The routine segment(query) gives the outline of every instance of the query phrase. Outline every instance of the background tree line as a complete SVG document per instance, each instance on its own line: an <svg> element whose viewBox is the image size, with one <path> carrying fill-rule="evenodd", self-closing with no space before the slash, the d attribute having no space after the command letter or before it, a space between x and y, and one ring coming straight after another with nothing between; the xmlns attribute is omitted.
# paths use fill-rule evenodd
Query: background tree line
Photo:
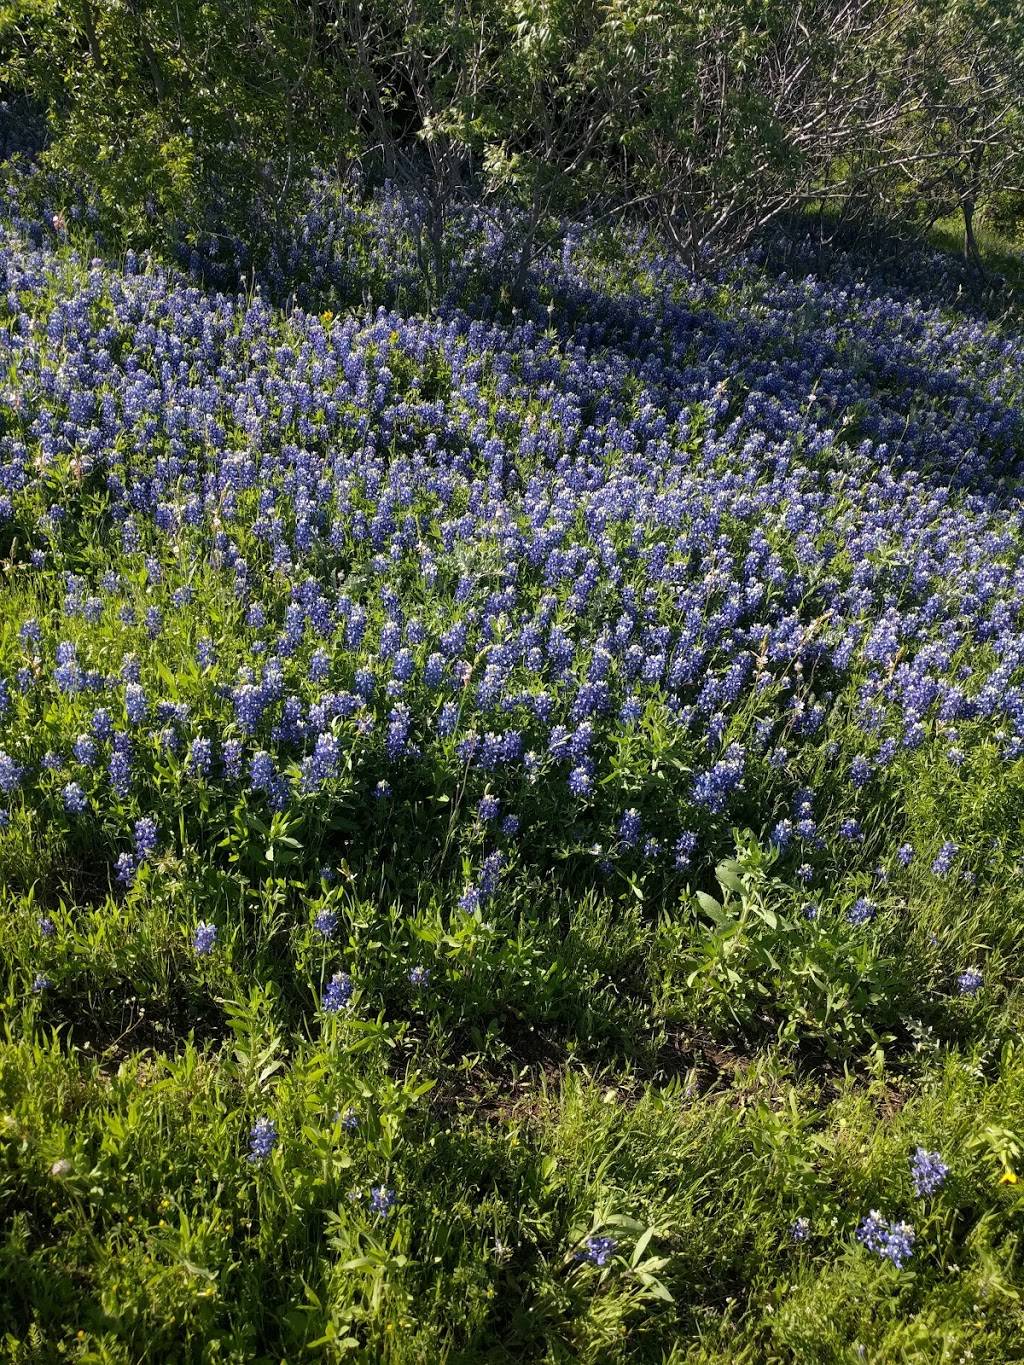
<svg viewBox="0 0 1024 1365"><path fill-rule="evenodd" d="M924 223L959 211L967 255L978 255L973 225L980 212L1012 230L1024 215L1024 5L1018 0L279 0L12 0L0 5L0 90L28 102L46 119L46 142L40 158L50 188L87 198L116 239L130 245L214 230L237 235L254 246L293 212L314 169L362 167L365 184L386 178L415 188L424 205L421 250L425 274L443 287L445 220L466 205L519 208L512 270L522 281L544 227L565 214L652 221L697 269L719 260L782 215L814 209L830 225L895 219Z"/></svg>

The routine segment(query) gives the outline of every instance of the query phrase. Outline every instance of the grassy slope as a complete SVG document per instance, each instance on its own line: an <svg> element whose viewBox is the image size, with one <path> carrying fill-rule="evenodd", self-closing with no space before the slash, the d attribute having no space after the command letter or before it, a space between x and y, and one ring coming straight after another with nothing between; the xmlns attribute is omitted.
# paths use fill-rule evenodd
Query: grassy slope
<svg viewBox="0 0 1024 1365"><path fill-rule="evenodd" d="M437 897L400 901L382 919L366 868L323 902L342 906L352 940L365 955L367 995L422 942L442 949L463 999L402 998L393 1018L344 1018L311 1035L298 1023L302 1010L276 983L282 904L306 889L289 881L286 842L276 876L241 875L236 951L184 966L179 927L197 901L229 891L207 884L200 850L166 861L121 903L92 890L71 915L52 878L75 854L28 819L5 840L6 905L0 919L0 959L7 961L6 1038L0 1047L1 1357L16 1361L361 1359L367 1361L1006 1361L1024 1358L1019 1238L1024 1207L1024 1053L1018 1045L1023 1000L1011 959L1024 906L1008 866L1003 898L914 905L914 923L1005 951L1004 989L955 1003L938 1036L922 1021L917 1052L887 1063L884 1039L847 1068L772 1045L755 1054L713 1042L717 1030L682 1027L671 930L623 902L584 896L532 904L496 962L512 1014L489 1022L487 939L452 939ZM48 971L75 964L75 1028L52 1032L38 1002L15 984L31 978L39 954L33 931L41 903L57 925ZM857 1247L852 1231L867 1208L914 1219L918 1240L911 1266L900 1272ZM238 1135L264 1106L270 1084L283 1139L264 1166L248 1166ZM908 1158L918 1145L941 1151L954 1170L941 1194L924 1203L913 1196ZM399 1210L387 1223L352 1216L349 1195L386 1178L398 1190ZM606 1270L574 1261L573 1250L595 1229L617 1237L621 1254ZM977 778L978 817L1016 795ZM313 957L307 930L291 930L288 951ZM28 606L5 586L5 616L22 620ZM942 798L941 782L922 775L921 804ZM798 1216L812 1223L805 1243L790 1236ZM340 1122L350 1106L360 1119L353 1135Z"/></svg>

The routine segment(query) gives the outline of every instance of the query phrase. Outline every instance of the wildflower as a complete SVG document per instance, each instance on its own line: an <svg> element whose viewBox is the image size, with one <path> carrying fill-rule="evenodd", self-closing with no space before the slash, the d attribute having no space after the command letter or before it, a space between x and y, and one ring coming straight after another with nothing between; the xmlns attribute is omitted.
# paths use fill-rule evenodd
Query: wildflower
<svg viewBox="0 0 1024 1365"><path fill-rule="evenodd" d="M410 984L417 989L425 988L429 984L431 975L429 968L417 965L410 970L408 977Z"/></svg>
<svg viewBox="0 0 1024 1365"><path fill-rule="evenodd" d="M313 923L314 930L324 939L328 939L334 934L337 924L337 913L329 909L324 909L317 914Z"/></svg>
<svg viewBox="0 0 1024 1365"><path fill-rule="evenodd" d="M118 856L115 863L115 872L117 880L125 887L130 886L134 879L136 868L135 860L132 855L126 852L122 852Z"/></svg>
<svg viewBox="0 0 1024 1365"><path fill-rule="evenodd" d="M17 787L22 778L23 769L4 751L0 749L0 791L6 794L11 794Z"/></svg>
<svg viewBox="0 0 1024 1365"><path fill-rule="evenodd" d="M271 1120L265 1117L260 1117L255 1123L250 1131L249 1138L250 1149L247 1158L250 1163L257 1163L269 1156L276 1144L278 1138L276 1124Z"/></svg>
<svg viewBox="0 0 1024 1365"><path fill-rule="evenodd" d="M96 756L96 744L92 737L86 734L82 734L77 737L72 747L72 751L76 761L86 766L92 766Z"/></svg>
<svg viewBox="0 0 1024 1365"><path fill-rule="evenodd" d="M876 909L873 903L867 897L860 897L853 904L847 912L847 918L850 924L857 927L862 926L870 921L875 917Z"/></svg>
<svg viewBox="0 0 1024 1365"><path fill-rule="evenodd" d="M948 841L941 846L938 854L932 864L931 870L935 875L944 876L948 873L959 850L955 843Z"/></svg>
<svg viewBox="0 0 1024 1365"><path fill-rule="evenodd" d="M619 823L618 832L620 840L629 848L638 842L641 828L641 820L638 810L630 808L622 816Z"/></svg>
<svg viewBox="0 0 1024 1365"><path fill-rule="evenodd" d="M77 782L69 782L63 789L62 794L64 807L69 813L79 814L85 809L87 802L86 794Z"/></svg>
<svg viewBox="0 0 1024 1365"><path fill-rule="evenodd" d="M918 1146L911 1161L911 1169L916 1192L920 1198L933 1194L943 1185L949 1173L949 1167L942 1161L939 1152L930 1152Z"/></svg>
<svg viewBox="0 0 1024 1365"><path fill-rule="evenodd" d="M49 978L43 974L37 974L34 978L32 988L33 992L37 994L41 994L51 987L52 984Z"/></svg>
<svg viewBox="0 0 1024 1365"><path fill-rule="evenodd" d="M682 871L690 866L691 859L697 844L697 836L689 831L685 831L677 838L673 847L675 865L676 869Z"/></svg>
<svg viewBox="0 0 1024 1365"><path fill-rule="evenodd" d="M494 795L486 795L480 799L477 808L477 813L480 819L485 822L489 822L497 818L500 810L500 802Z"/></svg>
<svg viewBox="0 0 1024 1365"><path fill-rule="evenodd" d="M351 978L346 973L338 972L333 975L325 990L322 998L321 1007L324 1013L331 1014L337 1013L348 1006L352 997L353 989Z"/></svg>
<svg viewBox="0 0 1024 1365"><path fill-rule="evenodd" d="M40 934L45 938L50 938L54 936L55 932L55 926L54 922L50 916L44 914L40 916L37 923Z"/></svg>
<svg viewBox="0 0 1024 1365"><path fill-rule="evenodd" d="M870 1250L893 1264L897 1269L901 1269L912 1254L915 1238L913 1226L905 1222L896 1222L883 1219L877 1210L871 1210L867 1218L862 1221L857 1232L857 1239Z"/></svg>
<svg viewBox="0 0 1024 1365"><path fill-rule="evenodd" d="M794 1220L790 1228L790 1238L795 1243L801 1243L807 1240L810 1236L811 1226L808 1218L801 1216Z"/></svg>
<svg viewBox="0 0 1024 1365"><path fill-rule="evenodd" d="M341 1125L346 1132L353 1132L357 1130L359 1126L359 1118L355 1108L349 1107L341 1118Z"/></svg>
<svg viewBox="0 0 1024 1365"><path fill-rule="evenodd" d="M211 953L216 943L218 932L216 924L204 921L198 924L194 932L193 941L194 950L198 956L205 956Z"/></svg>
<svg viewBox="0 0 1024 1365"><path fill-rule="evenodd" d="M382 1184L371 1188L369 1196L369 1202L371 1211L380 1217L386 1217L394 1206L396 1202L396 1193Z"/></svg>
<svg viewBox="0 0 1024 1365"><path fill-rule="evenodd" d="M141 817L134 825L134 835L137 859L140 863L147 858L155 849L158 841L158 828L156 822L150 817Z"/></svg>
<svg viewBox="0 0 1024 1365"><path fill-rule="evenodd" d="M862 788L869 782L871 775L871 765L864 755L859 755L851 762L850 774L853 785L857 788Z"/></svg>
<svg viewBox="0 0 1024 1365"><path fill-rule="evenodd" d="M604 1267L617 1248L617 1242L615 1238L608 1236L591 1236L586 1239L581 1258L596 1266Z"/></svg>
<svg viewBox="0 0 1024 1365"><path fill-rule="evenodd" d="M968 968L958 975L957 980L960 995L974 995L979 991L983 983L983 977L981 972L974 968Z"/></svg>

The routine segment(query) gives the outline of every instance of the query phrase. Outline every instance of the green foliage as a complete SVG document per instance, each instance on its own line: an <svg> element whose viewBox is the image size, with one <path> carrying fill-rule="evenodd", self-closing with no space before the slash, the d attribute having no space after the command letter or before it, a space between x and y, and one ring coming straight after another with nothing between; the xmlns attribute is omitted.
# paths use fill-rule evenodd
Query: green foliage
<svg viewBox="0 0 1024 1365"><path fill-rule="evenodd" d="M65 202L84 203L119 244L173 242L182 234L223 228L256 245L261 231L283 221L305 188L313 157L332 145L340 155L350 134L343 104L330 85L327 70L313 59L320 39L316 10L274 0L244 0L231 4L190 0L174 5L137 0L98 4L90 0L14 0L0 9L0 51L7 53L0 80L46 111L49 138L39 160Z"/></svg>

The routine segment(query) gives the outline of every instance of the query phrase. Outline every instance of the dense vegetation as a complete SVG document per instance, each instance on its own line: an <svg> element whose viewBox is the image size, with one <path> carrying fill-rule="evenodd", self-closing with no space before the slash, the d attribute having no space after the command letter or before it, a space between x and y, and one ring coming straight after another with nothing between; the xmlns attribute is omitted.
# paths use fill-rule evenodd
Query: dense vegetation
<svg viewBox="0 0 1024 1365"><path fill-rule="evenodd" d="M777 238L725 268L695 276L651 237L572 228L517 280L516 216L464 213L448 223L449 295L440 311L423 312L422 198L316 187L316 201L267 261L258 288L217 290L239 274L232 244L172 267L140 254L112 263L19 172L11 177L0 233L0 525L2 529L0 1045L0 1348L10 1361L265 1360L1006 1361L1024 1356L1019 1249L1024 1128L1021 986L1024 724L1020 481L1024 456L1024 338L996 299L974 309L967 276L938 254L822 259L799 237Z"/></svg>
<svg viewBox="0 0 1024 1365"><path fill-rule="evenodd" d="M225 4L12 0L0 18L0 389L0 1359L13 1362L260 1361L1022 1361L1024 781L1024 328L1012 287L978 271L979 239L1020 223L1022 17L1015 0L767 3L246 0ZM955 213L968 264L905 240Z"/></svg>
<svg viewBox="0 0 1024 1365"><path fill-rule="evenodd" d="M260 259L302 206L309 171L359 167L372 183L400 183L423 203L416 220L418 264L434 304L448 289L448 233L466 206L521 209L510 242L514 287L524 288L532 258L567 215L646 221L698 272L729 257L780 216L816 207L824 224L926 223L956 213L968 256L977 257L976 215L1017 232L1024 215L1024 5L1018 0L666 0L175 0L9 0L0 10L0 96L28 100L45 120L41 183L72 214L90 214L111 244L138 248L227 235L243 243L245 260Z"/></svg>

